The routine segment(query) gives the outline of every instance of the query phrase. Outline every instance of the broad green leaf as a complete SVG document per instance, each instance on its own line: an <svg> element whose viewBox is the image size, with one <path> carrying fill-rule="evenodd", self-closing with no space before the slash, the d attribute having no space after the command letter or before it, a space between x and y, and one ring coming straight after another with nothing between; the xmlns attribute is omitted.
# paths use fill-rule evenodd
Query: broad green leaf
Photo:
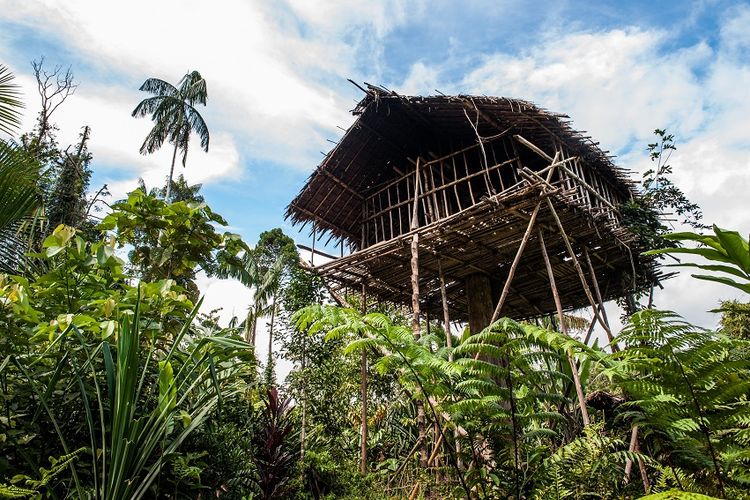
<svg viewBox="0 0 750 500"><path fill-rule="evenodd" d="M747 242L737 231L729 231L721 229L714 225L713 228L724 250L731 259L742 269L746 272L750 273L750 250Z"/></svg>
<svg viewBox="0 0 750 500"><path fill-rule="evenodd" d="M711 248L666 248L661 249L651 250L643 253L646 255L673 254L689 254L702 256L709 260L722 262L732 264L736 262L723 253Z"/></svg>

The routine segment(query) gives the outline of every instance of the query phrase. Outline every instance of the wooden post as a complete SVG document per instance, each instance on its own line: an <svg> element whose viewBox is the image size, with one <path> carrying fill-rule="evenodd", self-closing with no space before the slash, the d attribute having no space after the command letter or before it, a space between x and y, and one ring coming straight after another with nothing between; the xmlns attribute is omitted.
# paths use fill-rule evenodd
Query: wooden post
<svg viewBox="0 0 750 500"><path fill-rule="evenodd" d="M414 337L418 340L421 336L420 313L419 269L418 264L419 242L419 234L416 230L412 236L411 245L411 276L412 298L412 320L411 324ZM425 415L424 404L420 399L415 402L417 413L417 420L419 439L421 441L420 450L420 466L427 469L427 453L426 442ZM419 224L418 211L418 205L420 193L421 178L420 173L420 167L421 157L418 157L416 162L414 200L413 212L410 227L411 231L417 229Z"/></svg>
<svg viewBox="0 0 750 500"><path fill-rule="evenodd" d="M368 398L367 387L368 383L367 362L366 350L364 348L361 353L360 374L361 381L360 384L361 408L360 449L360 473L365 476L368 470L367 463L367 450L368 428L367 420L368 418ZM361 311L363 315L366 313L367 305L367 292L366 285L362 282L361 297Z"/></svg>
<svg viewBox="0 0 750 500"><path fill-rule="evenodd" d="M608 318L604 307L602 295L598 283L593 265L589 255L588 250L584 249L584 254L591 279L594 291L597 301L600 313L605 323L609 326ZM620 350L614 342L614 338L611 332L611 329L606 330L612 352L616 352Z"/></svg>
<svg viewBox="0 0 750 500"><path fill-rule="evenodd" d="M313 268L314 266L315 244L316 242L316 223L317 222L313 221L312 234L312 239L311 252L310 263Z"/></svg>
<svg viewBox="0 0 750 500"><path fill-rule="evenodd" d="M637 444L638 426L633 426L631 430L631 435L628 452L632 453L635 451ZM632 469L632 461L629 457L626 462L623 481L627 484L629 482Z"/></svg>
<svg viewBox="0 0 750 500"><path fill-rule="evenodd" d="M527 228L518 249L511 267L499 300L490 321L491 324L498 319L503 306L509 292L511 283L521 256L529 239L541 206L542 201L539 201L531 214ZM551 163L546 179L544 181L545 185L549 185L555 170L555 164L559 158L557 153L555 157L550 159ZM545 191L543 187L541 195L544 195ZM551 204L549 198L545 198L547 202Z"/></svg>
<svg viewBox="0 0 750 500"><path fill-rule="evenodd" d="M445 280L440 259L438 259L438 267L440 286L443 315L444 329L446 337L446 346L450 349L452 349L452 336L450 324L450 319L447 296ZM453 361L453 353L449 352L449 361Z"/></svg>
<svg viewBox="0 0 750 500"><path fill-rule="evenodd" d="M560 219L550 199L548 197L546 201L564 242L569 255L573 263L582 285L584 291L593 309L595 318L602 326L610 337L612 336L609 326L602 318L598 312L596 307L595 302L578 259L576 256L568 237L563 227Z"/></svg>
<svg viewBox="0 0 750 500"><path fill-rule="evenodd" d="M553 270L547 252L541 228L538 233L542 254L545 264L552 292L556 307L560 325L560 329L564 335L569 335L565 321L561 301L556 285ZM567 357L572 373L580 410L581 410L584 426L588 426L590 422L581 383L576 364L571 355L567 352Z"/></svg>
<svg viewBox="0 0 750 500"><path fill-rule="evenodd" d="M490 324L496 321L499 317L503 306L509 292L511 283L522 254L529 239L542 203L540 201L534 209L532 213L525 233L522 239L511 266L499 300L490 320Z"/></svg>
<svg viewBox="0 0 750 500"><path fill-rule="evenodd" d="M650 489L650 483L643 460L639 455L638 460L639 469L645 494L648 494ZM633 426L631 433L631 437L629 447L630 453L639 451L638 442L638 426ZM632 468L632 461L628 458L626 461L624 478L623 478L626 485L629 481Z"/></svg>
<svg viewBox="0 0 750 500"><path fill-rule="evenodd" d="M438 266L443 313L444 329L446 337L446 345L449 349L448 360L452 362L454 358L452 350L452 335L450 323L450 317L448 305L446 286L445 280L440 259L438 259ZM461 449L461 443L459 440L459 436L458 429L454 429L454 445L456 450L457 460L457 466L459 470L463 470L463 463L460 457ZM441 434L439 443L442 440L443 436ZM439 444L435 448L436 451L439 446Z"/></svg>
<svg viewBox="0 0 750 500"><path fill-rule="evenodd" d="M469 330L472 335L479 333L493 322L493 303L491 283L490 279L486 274L478 273L474 273L465 278L466 297L468 306L468 312Z"/></svg>
<svg viewBox="0 0 750 500"><path fill-rule="evenodd" d="M421 338L420 313L420 307L419 300L420 296L419 287L418 250L419 235L416 231L412 237L411 246L411 274L412 296L412 331L415 339ZM421 400L416 400L418 433L419 439L422 443L420 447L420 466L427 469L427 454L426 441L425 414L424 405Z"/></svg>

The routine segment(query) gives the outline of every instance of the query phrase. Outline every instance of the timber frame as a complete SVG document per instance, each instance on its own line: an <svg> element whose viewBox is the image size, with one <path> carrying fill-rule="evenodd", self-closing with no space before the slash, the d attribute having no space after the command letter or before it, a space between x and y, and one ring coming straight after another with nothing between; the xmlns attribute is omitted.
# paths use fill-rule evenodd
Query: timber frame
<svg viewBox="0 0 750 500"><path fill-rule="evenodd" d="M654 261L641 258L637 238L621 225L618 205L638 196L631 181L591 139L572 129L566 116L549 112L526 101L504 98L469 96L406 97L380 87L368 86L366 95L353 111L358 118L288 206L286 214L295 224L313 222L313 231L328 233L350 249L350 253L316 268L324 278L354 290L366 282L369 294L383 301L412 305L415 287L421 311L449 311L452 320L468 321L467 277L480 274L490 279L493 302L499 298L494 318L501 314L519 320L558 312L555 293L566 310L590 305L603 315L602 301L623 296L658 279ZM414 272L415 247L419 268Z"/></svg>
<svg viewBox="0 0 750 500"><path fill-rule="evenodd" d="M638 239L621 224L619 205L638 196L627 176L590 138L572 130L564 115L550 113L526 101L504 98L461 96L405 97L380 87L368 86L366 95L353 111L358 118L288 207L286 215L295 223L312 223L313 251L320 231L340 240L341 256L313 269L325 278L336 302L347 305L330 286L334 282L347 289L362 287L362 308L364 313L367 296L411 307L413 337L421 338L422 316L441 311L445 333L451 333L451 320L465 322L475 334L504 315L518 320L556 314L561 332L569 334L563 310L591 306L594 318L583 342L588 343L597 323L606 331L611 351L616 351L603 302L657 282L660 276L654 261L642 258ZM428 394L416 400L418 438L409 455L418 451L422 470L433 465L446 438L441 420ZM363 349L361 361L362 417L360 471L367 473L367 356ZM583 425L591 423L576 361L567 355ZM472 496L461 475L463 465L457 457L460 444L456 427L449 459L468 497ZM433 418L433 451L428 454L426 401ZM637 450L637 427L632 428L630 452ZM638 461L646 492L649 485L642 460ZM417 480L408 498L415 498L421 484ZM633 464L627 460L625 481ZM452 346L452 335L445 336L448 348ZM344 256L345 244L351 252Z"/></svg>

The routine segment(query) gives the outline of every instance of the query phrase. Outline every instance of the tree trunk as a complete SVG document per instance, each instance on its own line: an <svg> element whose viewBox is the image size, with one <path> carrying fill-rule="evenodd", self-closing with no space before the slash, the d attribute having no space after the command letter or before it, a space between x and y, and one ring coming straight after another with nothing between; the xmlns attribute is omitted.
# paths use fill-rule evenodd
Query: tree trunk
<svg viewBox="0 0 750 500"><path fill-rule="evenodd" d="M494 311L491 282L487 275L477 273L467 276L465 280L466 295L468 304L469 330L472 335L480 332L489 325Z"/></svg>
<svg viewBox="0 0 750 500"><path fill-rule="evenodd" d="M304 459L305 455L306 439L306 385L305 380L306 358L306 333L303 333L302 338L302 350L301 371L302 375L301 380L302 385L301 390L302 407L301 416L300 443L300 458Z"/></svg>
<svg viewBox="0 0 750 500"><path fill-rule="evenodd" d="M165 201L169 203L171 192L171 186L173 177L173 173L175 164L178 147L176 143L175 143L169 176L167 184L166 192L165 197Z"/></svg>
<svg viewBox="0 0 750 500"><path fill-rule="evenodd" d="M254 347L256 343L257 324L258 322L259 307L256 304L254 307L252 324L251 337L251 343Z"/></svg>
<svg viewBox="0 0 750 500"><path fill-rule="evenodd" d="M273 370L273 360L272 356L273 348L273 343L274 325L276 309L276 296L274 293L270 319L267 362L268 379L267 383L270 387L275 381Z"/></svg>

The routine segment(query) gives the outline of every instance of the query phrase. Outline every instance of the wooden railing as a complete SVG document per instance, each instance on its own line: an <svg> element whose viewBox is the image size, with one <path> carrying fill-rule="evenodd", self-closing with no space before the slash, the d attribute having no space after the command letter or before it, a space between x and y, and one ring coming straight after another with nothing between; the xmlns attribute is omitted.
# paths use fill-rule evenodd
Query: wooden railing
<svg viewBox="0 0 750 500"><path fill-rule="evenodd" d="M362 248L397 237L412 230L416 191L417 226L421 226L444 219L476 204L488 197L511 192L528 182L520 172L529 170L522 165L515 143L508 137L499 137L484 143L481 149L478 144L462 148L450 154L427 161L418 160L411 171L377 188L363 200L362 213ZM570 202L597 213L604 212L609 220L616 223L617 215L616 207L621 201L609 182L598 172L594 171L577 158L566 156L561 149L563 159L556 161L552 184L565 188Z"/></svg>

